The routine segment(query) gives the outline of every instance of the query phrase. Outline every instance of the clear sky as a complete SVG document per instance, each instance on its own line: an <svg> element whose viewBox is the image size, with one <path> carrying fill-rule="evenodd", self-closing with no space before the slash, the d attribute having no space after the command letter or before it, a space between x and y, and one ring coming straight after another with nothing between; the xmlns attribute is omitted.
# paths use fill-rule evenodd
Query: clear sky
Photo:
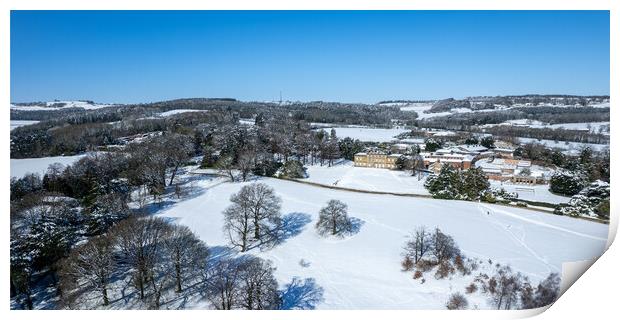
<svg viewBox="0 0 620 320"><path fill-rule="evenodd" d="M536 93L545 94L609 94L610 69L609 26L609 11L542 11L538 12L500 11L418 11L270 12L96 11L12 11L11 19L11 100L15 102L79 99L120 103L147 102L186 97L229 97L244 100L278 100L280 90L285 100L317 100L351 102L374 102L387 99L429 99L455 97Z"/></svg>

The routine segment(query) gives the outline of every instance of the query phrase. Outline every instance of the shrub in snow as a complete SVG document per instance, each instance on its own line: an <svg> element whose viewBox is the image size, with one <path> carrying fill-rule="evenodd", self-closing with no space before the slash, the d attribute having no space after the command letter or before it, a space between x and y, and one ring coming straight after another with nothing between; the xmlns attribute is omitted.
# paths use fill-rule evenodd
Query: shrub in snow
<svg viewBox="0 0 620 320"><path fill-rule="evenodd" d="M599 217L605 219L609 218L609 204L610 187L608 183L601 181L596 181L591 184L572 197L567 204L563 204L556 207L554 213L561 215L594 217Z"/></svg>
<svg viewBox="0 0 620 320"><path fill-rule="evenodd" d="M570 196L575 195L585 187L587 183L587 178L585 174L581 171L576 172L565 170L558 170L551 175L550 182L550 191L559 194Z"/></svg>
<svg viewBox="0 0 620 320"><path fill-rule="evenodd" d="M278 176L284 178L296 179L301 178L306 178L307 176L306 169L300 161L296 160L290 160L286 161L280 170Z"/></svg>
<svg viewBox="0 0 620 320"><path fill-rule="evenodd" d="M466 287L466 293L469 294L476 292L478 288L477 288L476 284L472 282L469 286Z"/></svg>
<svg viewBox="0 0 620 320"><path fill-rule="evenodd" d="M519 195L515 192L508 192L503 188L493 188L489 190L493 197L494 197L498 200L502 200L513 201L517 199Z"/></svg>
<svg viewBox="0 0 620 320"><path fill-rule="evenodd" d="M468 302L466 298L463 294L459 293L455 293L450 296L450 297L446 304L446 308L450 310L462 310L467 308L468 306Z"/></svg>
<svg viewBox="0 0 620 320"><path fill-rule="evenodd" d="M426 140L425 145L425 151L428 152L433 152L441 148L441 142L436 140L432 138L430 138Z"/></svg>
<svg viewBox="0 0 620 320"><path fill-rule="evenodd" d="M413 261L410 257L407 256L406 255L401 263L402 267L402 271L410 271L412 270L414 266L414 262ZM415 277L414 278L415 280Z"/></svg>
<svg viewBox="0 0 620 320"><path fill-rule="evenodd" d="M435 276L436 279L442 279L447 277L455 272L455 270L449 260L445 260L441 262L440 263L436 271Z"/></svg>

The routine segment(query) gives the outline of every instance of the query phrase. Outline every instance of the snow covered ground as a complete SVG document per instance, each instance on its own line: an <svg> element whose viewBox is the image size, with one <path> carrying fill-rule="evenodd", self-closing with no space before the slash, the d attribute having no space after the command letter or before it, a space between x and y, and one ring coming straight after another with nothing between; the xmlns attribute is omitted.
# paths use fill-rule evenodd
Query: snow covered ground
<svg viewBox="0 0 620 320"><path fill-rule="evenodd" d="M530 138L518 137L521 144L533 142L542 144L550 148L557 148L571 154L575 154L585 147L589 147L593 150L598 151L602 151L606 149L609 149L610 145L606 144L581 143L579 142L557 141L542 139L539 140L534 138Z"/></svg>
<svg viewBox="0 0 620 320"><path fill-rule="evenodd" d="M550 124L541 122L541 121L529 119L517 119L515 120L510 120L497 124L486 124L482 126L486 128L491 127L503 125L509 125L526 127L535 128L563 128L569 130L587 130L591 132L598 133L600 128L603 127L603 133L609 133L608 129L611 122L595 122L573 123L568 123Z"/></svg>
<svg viewBox="0 0 620 320"><path fill-rule="evenodd" d="M10 123L10 129L11 131L15 129L16 128L37 123L41 121L33 120L11 120Z"/></svg>
<svg viewBox="0 0 620 320"><path fill-rule="evenodd" d="M408 172L374 168L366 168L354 167L352 161L345 161L332 167L315 165L307 166L307 172L309 177L302 180L327 185L361 190L419 194L428 195L428 191L424 187L425 178L418 180L417 177L412 177Z"/></svg>
<svg viewBox="0 0 620 320"><path fill-rule="evenodd" d="M15 177L19 178L22 177L28 173L37 173L42 176L47 170L49 165L55 163L60 163L66 166L71 164L78 160L87 155L88 154L80 154L82 155L68 156L47 157L39 158L10 159L10 167L11 177Z"/></svg>
<svg viewBox="0 0 620 320"><path fill-rule="evenodd" d="M192 112L205 112L206 110L185 109L184 109L176 109L164 112L163 112L158 115L161 117L166 117L178 114Z"/></svg>
<svg viewBox="0 0 620 320"><path fill-rule="evenodd" d="M418 226L437 227L453 237L466 256L511 265L513 269L525 273L534 284L552 272L560 272L563 262L589 259L602 253L607 239L608 225L522 209L468 202L367 194L334 190L271 178L263 178L258 181L273 187L282 199L282 212L289 236L280 244L270 249L251 249L249 253L271 260L277 268L275 275L281 287L292 283L294 278L312 278L316 282L306 290L323 290L323 300L316 307L320 309L444 309L449 295L454 292L463 292L472 279L454 275L453 279L437 280L425 273L426 284L412 278L412 274L400 271L401 252L406 236ZM222 211L230 204L229 197L247 183L230 183L206 176L195 183L196 195L165 206L156 214L189 227L216 252L224 251L229 242L222 231L223 221ZM314 228L320 208L330 199L338 199L349 205L349 215L363 221L359 232L351 237L339 240L319 237ZM471 307L488 308L487 299L479 293L467 295ZM208 303L191 301L184 306L188 308L207 308Z"/></svg>
<svg viewBox="0 0 620 320"><path fill-rule="evenodd" d="M530 200L531 201L544 202L553 204L566 203L570 200L570 197L567 197L554 194L549 191L549 185L532 185L534 186L519 184L513 184L509 182L504 182L490 180L491 187L499 188L503 188L509 192L516 192L518 195L518 199Z"/></svg>
<svg viewBox="0 0 620 320"><path fill-rule="evenodd" d="M598 133L601 127L604 127L603 130L608 129L611 122L587 122L585 123L565 123L549 125L548 127L553 128L562 128L572 130L589 130L587 131ZM606 132L609 133L609 131Z"/></svg>
<svg viewBox="0 0 620 320"><path fill-rule="evenodd" d="M23 106L11 104L10 107L12 110L31 111L42 111L59 110L69 108L82 108L86 110L93 110L107 107L114 106L114 104L108 104L92 103L84 101L49 101L51 102L46 102L39 105ZM64 106L52 106L58 104L64 104Z"/></svg>
<svg viewBox="0 0 620 320"><path fill-rule="evenodd" d="M359 139L360 141L377 142L389 142L397 139L393 137L405 132L409 132L409 130L403 129L386 129L366 128L344 127L334 127L337 137L341 139L347 137L354 139ZM329 134L331 128L324 128Z"/></svg>

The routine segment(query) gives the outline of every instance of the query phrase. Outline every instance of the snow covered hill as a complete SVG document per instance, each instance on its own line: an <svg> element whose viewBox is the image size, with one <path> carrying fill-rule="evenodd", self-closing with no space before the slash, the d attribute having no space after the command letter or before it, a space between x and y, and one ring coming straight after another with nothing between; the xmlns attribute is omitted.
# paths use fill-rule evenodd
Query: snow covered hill
<svg viewBox="0 0 620 320"><path fill-rule="evenodd" d="M334 190L271 178L262 178L257 180L272 187L282 199L282 212L288 236L282 243L270 249L251 249L249 253L271 260L277 268L275 274L281 287L293 283L298 279L310 278L315 280L310 290L324 290L323 299L316 307L320 309L443 309L450 294L463 291L472 279L455 275L452 279L437 280L431 277L423 284L412 278L411 273L402 272L400 266L402 248L407 235L419 226L437 227L453 237L467 257L511 265L513 269L527 275L533 282L541 280L551 272L561 272L562 262L590 259L603 253L609 227L604 224L527 210L480 203L366 194ZM238 183L224 182L223 178L203 176L195 182L194 191L189 198L169 201L156 214L189 227L217 253L227 249L228 242L222 230L223 224L222 211L230 205L229 197L243 186L252 182ZM319 237L314 228L320 208L330 199L339 199L349 205L349 215L363 221L358 233L348 238L334 239ZM474 306L483 309L490 307L482 294L466 295ZM185 308L207 308L206 302L189 302Z"/></svg>
<svg viewBox="0 0 620 320"><path fill-rule="evenodd" d="M87 110L93 110L113 106L116 104L104 104L96 103L89 101L69 101L55 101L33 104L28 105L14 104L10 105L11 110L30 111L45 111L58 110L72 108L81 108Z"/></svg>

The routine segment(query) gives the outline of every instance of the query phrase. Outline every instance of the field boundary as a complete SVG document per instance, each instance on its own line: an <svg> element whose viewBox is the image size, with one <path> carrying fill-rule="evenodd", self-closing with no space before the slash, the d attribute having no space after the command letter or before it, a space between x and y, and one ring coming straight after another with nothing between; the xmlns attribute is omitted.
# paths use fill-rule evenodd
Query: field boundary
<svg viewBox="0 0 620 320"><path fill-rule="evenodd" d="M308 185L335 190L369 194L386 195L390 195L404 197L434 199L431 195L427 195L411 193L404 193L381 191L365 190L341 187L296 179L277 177L272 177L274 178ZM529 204L525 207L517 205L501 203L488 203L491 204L508 207L517 208L554 215L552 208L556 206L553 204L542 202L536 202L538 205L542 204L549 208L537 207L530 207ZM567 217L601 223L602 224L609 224L609 222L603 220L585 217L564 216ZM530 201L520 199L517 201L528 202ZM465 201L463 200L451 200L454 201Z"/></svg>

